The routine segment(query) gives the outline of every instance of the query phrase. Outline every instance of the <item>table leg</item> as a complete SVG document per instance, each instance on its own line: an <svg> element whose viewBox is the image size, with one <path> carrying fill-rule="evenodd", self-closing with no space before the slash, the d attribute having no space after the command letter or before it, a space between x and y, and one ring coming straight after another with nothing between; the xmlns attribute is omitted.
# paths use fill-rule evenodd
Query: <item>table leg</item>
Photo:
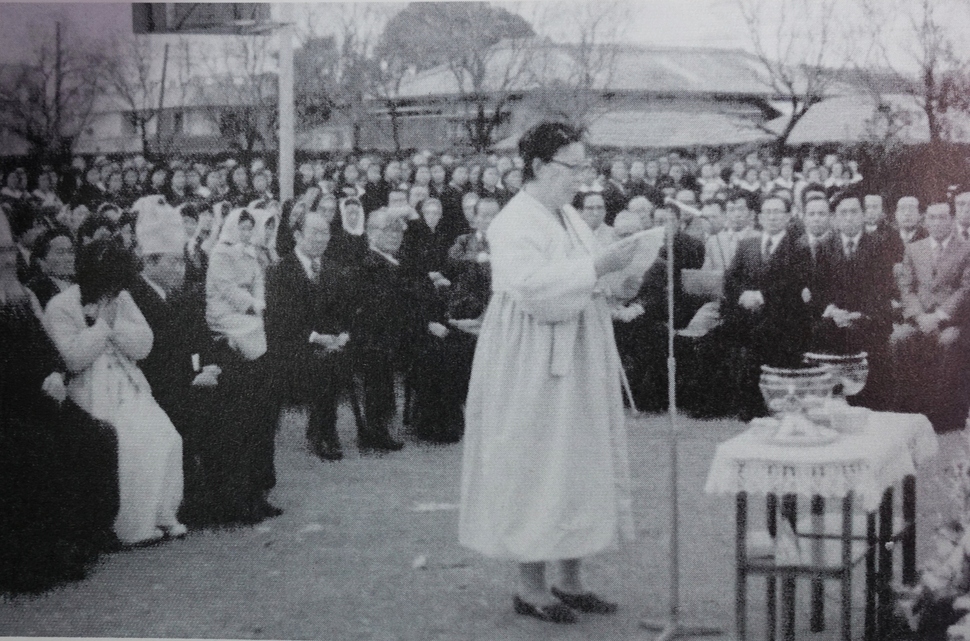
<svg viewBox="0 0 970 641"><path fill-rule="evenodd" d="M824 579L819 576L813 576L811 580L811 613L810 628L812 632L818 632L824 630ZM813 534L820 538L824 532L824 499L820 496L814 496L811 503L812 529ZM824 551L824 539L815 537L811 542L811 563L816 569L825 565Z"/></svg>
<svg viewBox="0 0 970 641"><path fill-rule="evenodd" d="M876 607L876 550L878 543L876 528L876 515L873 511L867 514L867 520L865 570L866 574L865 585L865 607L864 632L866 641L876 641L875 621Z"/></svg>
<svg viewBox="0 0 970 641"><path fill-rule="evenodd" d="M792 572L787 572L782 575L781 598L781 615L782 637L785 641L795 641L795 612L796 590L796 575ZM782 518L789 522L790 531L794 532L797 519L797 496L792 494L785 494L782 500Z"/></svg>
<svg viewBox="0 0 970 641"><path fill-rule="evenodd" d="M843 500L842 518L841 557L841 637L842 641L851 641L851 588L852 566L851 560L852 538L852 495L850 491Z"/></svg>
<svg viewBox="0 0 970 641"><path fill-rule="evenodd" d="M737 494L736 499L736 629L738 641L745 641L746 635L746 608L747 586L747 565L746 542L747 520L747 493L742 491Z"/></svg>
<svg viewBox="0 0 970 641"><path fill-rule="evenodd" d="M879 543L877 579L877 633L883 635L888 629L891 616L891 583L893 576L893 555L890 543L893 536L893 503L894 489L890 487L885 490L879 509Z"/></svg>
<svg viewBox="0 0 970 641"><path fill-rule="evenodd" d="M902 538L902 580L904 585L911 586L915 585L917 581L916 562L916 480L914 475L908 475L902 481L902 510L905 532Z"/></svg>
<svg viewBox="0 0 970 641"><path fill-rule="evenodd" d="M777 615L776 592L776 578L773 573L766 577L766 637L767 641L775 641L776 635ZM775 539L777 535L777 496L773 494L768 494L766 500L766 510L767 528L770 536Z"/></svg>

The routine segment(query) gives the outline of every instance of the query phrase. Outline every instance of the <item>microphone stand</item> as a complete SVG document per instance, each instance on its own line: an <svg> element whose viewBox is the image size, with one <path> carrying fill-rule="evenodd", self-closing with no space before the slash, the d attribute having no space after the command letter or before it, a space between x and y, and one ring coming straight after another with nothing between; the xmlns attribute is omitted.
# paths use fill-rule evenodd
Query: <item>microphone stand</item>
<svg viewBox="0 0 970 641"><path fill-rule="evenodd" d="M668 354L667 358L669 418L668 438L669 444L670 472L669 476L670 488L669 498L671 513L671 526L669 544L669 564L670 580L668 617L662 621L643 619L639 622L642 628L659 631L656 641L669 641L675 639L718 635L722 631L715 628L681 625L680 616L679 557L678 455L676 388L676 362L674 348L675 335L674 318L674 252L673 239L679 223L668 220L666 234L667 268ZM666 202L685 210L695 210L691 207L687 207L667 197Z"/></svg>

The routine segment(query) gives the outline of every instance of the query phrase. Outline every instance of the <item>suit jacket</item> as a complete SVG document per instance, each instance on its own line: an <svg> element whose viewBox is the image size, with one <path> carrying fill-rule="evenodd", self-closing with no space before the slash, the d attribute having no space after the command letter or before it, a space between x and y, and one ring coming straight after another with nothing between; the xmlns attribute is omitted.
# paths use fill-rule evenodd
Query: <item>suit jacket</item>
<svg viewBox="0 0 970 641"><path fill-rule="evenodd" d="M725 271L730 265L740 241L749 237L760 236L759 232L750 227L738 232L725 230L712 235L706 241L704 253L705 257L703 269Z"/></svg>
<svg viewBox="0 0 970 641"><path fill-rule="evenodd" d="M446 275L453 282L448 295L448 316L456 319L479 318L483 313L488 303L491 292L491 273L490 262L479 262L480 255L489 253L487 238L483 235L473 232L458 237L449 251L449 269Z"/></svg>
<svg viewBox="0 0 970 641"><path fill-rule="evenodd" d="M678 230L673 238L674 260L674 324L678 329L686 326L703 301L694 298L683 290L681 274L683 269L700 269L705 262L705 249L703 241ZM639 318L646 322L667 322L667 247L665 243L661 248L655 260L644 275L640 289L634 300L644 307L646 313Z"/></svg>
<svg viewBox="0 0 970 641"><path fill-rule="evenodd" d="M883 238L896 263L901 263L904 257L906 247L908 244L928 238L928 233L926 229L921 226L917 228L912 240L907 243L902 239L899 229L894 226L881 227L884 235Z"/></svg>
<svg viewBox="0 0 970 641"><path fill-rule="evenodd" d="M612 226L617 214L625 208L632 197L626 185L618 183L611 179L605 183L602 193L606 210L604 224Z"/></svg>
<svg viewBox="0 0 970 641"><path fill-rule="evenodd" d="M333 261L323 260L318 281L314 282L308 277L295 253L291 252L268 270L264 320L267 342L267 353L280 393L290 394L290 400L303 401L312 390L314 380L319 381L324 359L333 364L341 360L341 352L334 353L323 359L309 342L310 333L335 334L351 331L351 343L346 349L351 350L358 338L351 330L355 301L346 271L340 269Z"/></svg>
<svg viewBox="0 0 970 641"><path fill-rule="evenodd" d="M932 313L940 309L951 318L951 324L966 327L970 324L970 245L954 234L940 256L938 264L934 265L932 243L930 238L912 242L906 248L899 280L903 306L904 319L912 320L922 313Z"/></svg>
<svg viewBox="0 0 970 641"><path fill-rule="evenodd" d="M153 397L178 427L180 406L196 374L193 368L192 355L198 353L201 366L211 363L213 355L212 342L201 308L186 301L178 292L165 300L141 277L134 279L128 291L151 329L154 339L149 355L139 362L139 366L151 386Z"/></svg>
<svg viewBox="0 0 970 641"><path fill-rule="evenodd" d="M446 321L444 302L438 295L428 276L411 278L402 266L395 265L375 251L370 251L359 270L358 299L351 333L356 353L364 358L377 357L406 364L419 348L428 335L427 324L433 320L441 322Z"/></svg>
<svg viewBox="0 0 970 641"><path fill-rule="evenodd" d="M800 355L808 341L811 325L811 310L802 297L803 290L810 285L811 255L806 245L799 245L797 238L787 231L773 254L765 260L762 256L761 236L745 239L740 243L732 264L725 276L725 300L722 309L727 329L738 342L756 347L765 362L771 364L789 364ZM761 291L765 303L760 310L752 312L740 306L739 299L742 293L751 290Z"/></svg>
<svg viewBox="0 0 970 641"><path fill-rule="evenodd" d="M860 312L862 316L855 326L855 337L844 337L851 344L824 346L834 349L858 349L885 344L892 330L892 301L897 292L893 272L893 257L881 238L875 234L864 233L853 256L846 257L841 234L833 233L818 248L815 272L811 289L812 297L811 304L815 321L834 331L834 322L821 318L829 304L851 312Z"/></svg>

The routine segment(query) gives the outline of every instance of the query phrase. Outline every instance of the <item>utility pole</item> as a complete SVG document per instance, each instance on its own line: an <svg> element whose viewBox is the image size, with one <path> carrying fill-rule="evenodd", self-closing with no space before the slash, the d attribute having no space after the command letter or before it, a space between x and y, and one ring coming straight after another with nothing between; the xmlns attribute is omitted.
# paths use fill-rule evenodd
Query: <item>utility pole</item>
<svg viewBox="0 0 970 641"><path fill-rule="evenodd" d="M277 31L279 41L279 67L278 74L279 150L278 177L281 202L294 197L295 151L295 121L293 47L294 28L287 5L281 5L285 13L283 24Z"/></svg>
<svg viewBox="0 0 970 641"><path fill-rule="evenodd" d="M162 134L164 97L166 82L167 68L167 64L169 53L169 43L165 43L163 52L163 56L159 94L158 110L155 118L156 126L156 146L155 153L160 155L162 146L161 143ZM143 150L144 153L149 150Z"/></svg>
<svg viewBox="0 0 970 641"><path fill-rule="evenodd" d="M62 46L61 23L59 20L55 25L55 63L54 76L55 80L53 100L53 128L51 140L56 146L56 149L52 150L53 154L60 158L67 151L64 147L64 141L61 135L61 120L62 116L61 111L62 108L61 99L63 79L62 58Z"/></svg>

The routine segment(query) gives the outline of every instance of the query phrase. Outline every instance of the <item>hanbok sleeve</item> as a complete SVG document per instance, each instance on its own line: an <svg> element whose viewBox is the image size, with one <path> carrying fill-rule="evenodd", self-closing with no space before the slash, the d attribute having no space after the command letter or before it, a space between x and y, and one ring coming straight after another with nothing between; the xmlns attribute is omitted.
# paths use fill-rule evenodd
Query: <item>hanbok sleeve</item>
<svg viewBox="0 0 970 641"><path fill-rule="evenodd" d="M541 322L555 323L573 320L589 305L597 280L593 255L586 252L577 252L574 256L554 257L552 246L554 240L545 236L546 230L521 224L492 224L488 233L493 268L495 292L506 291L521 304L525 311Z"/></svg>
<svg viewBox="0 0 970 641"><path fill-rule="evenodd" d="M118 295L118 310L111 336L111 340L115 345L125 356L134 361L138 361L147 357L153 346L153 334L150 327L127 290Z"/></svg>
<svg viewBox="0 0 970 641"><path fill-rule="evenodd" d="M83 312L80 317L72 308L70 299L65 296L55 296L48 305L44 317L44 327L60 353L69 371L76 373L87 370L106 349L111 328L105 321L99 319L93 326L87 326L83 319Z"/></svg>

